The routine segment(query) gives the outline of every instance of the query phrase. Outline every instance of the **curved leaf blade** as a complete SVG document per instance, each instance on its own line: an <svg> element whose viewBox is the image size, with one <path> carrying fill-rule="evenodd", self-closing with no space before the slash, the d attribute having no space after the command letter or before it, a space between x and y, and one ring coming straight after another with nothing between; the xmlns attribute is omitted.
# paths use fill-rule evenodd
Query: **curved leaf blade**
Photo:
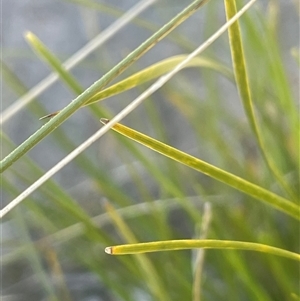
<svg viewBox="0 0 300 301"><path fill-rule="evenodd" d="M288 258L294 260L300 261L300 254L295 253L290 251L267 245L258 243L247 242L241 241L217 240L212 240L208 239L202 240L195 240L192 239L188 240L177 240L161 241L144 243L121 245L109 247L105 249L106 254L116 255L133 254L150 252L165 251L182 250L199 248L212 249L235 249L253 251L265 253Z"/></svg>
<svg viewBox="0 0 300 301"><path fill-rule="evenodd" d="M113 130L157 152L189 167L207 175L234 188L268 204L286 213L295 218L300 220L300 210L299 206L284 198L270 191L252 183L199 159L150 137L123 125L117 122L112 128ZM110 121L104 118L100 121L105 124Z"/></svg>
<svg viewBox="0 0 300 301"><path fill-rule="evenodd" d="M95 94L85 105L89 105L104 99L121 93L165 74L172 70L175 66L182 62L188 55L178 55L166 59L152 65L113 85L108 88L101 91ZM183 68L194 67L202 67L209 68L218 72L222 74L226 77L232 80L233 79L233 75L229 68L209 58L201 57L195 57Z"/></svg>

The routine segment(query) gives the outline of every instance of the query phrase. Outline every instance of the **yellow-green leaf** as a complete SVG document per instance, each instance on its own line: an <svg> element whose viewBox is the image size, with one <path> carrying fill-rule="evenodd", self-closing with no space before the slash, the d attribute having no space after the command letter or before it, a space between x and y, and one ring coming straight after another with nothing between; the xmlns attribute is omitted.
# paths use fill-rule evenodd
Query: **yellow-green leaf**
<svg viewBox="0 0 300 301"><path fill-rule="evenodd" d="M179 55L172 57L168 58L150 66L109 87L95 94L85 105L89 105L93 103L104 99L118 94L125 91L133 88L146 82L154 79L168 72L187 57L187 55ZM203 67L212 69L222 74L228 78L233 80L233 76L231 70L220 63L208 58L202 57L195 57L184 67Z"/></svg>
<svg viewBox="0 0 300 301"><path fill-rule="evenodd" d="M105 253L113 255L136 254L141 253L163 251L182 250L199 248L212 249L235 249L253 251L265 253L288 258L294 260L300 261L300 254L299 254L282 249L267 245L258 243L239 241L217 240L206 239L204 240L195 240L192 239L188 240L173 240L152 242L144 243L121 245L109 247L105 248Z"/></svg>
<svg viewBox="0 0 300 301"><path fill-rule="evenodd" d="M292 202L268 190L263 188L235 175L210 164L168 145L123 125L118 123L111 128L121 134L163 155L209 176L230 186L270 205L290 215L297 219L300 219L300 207ZM105 119L101 119L102 123L106 124L109 120Z"/></svg>

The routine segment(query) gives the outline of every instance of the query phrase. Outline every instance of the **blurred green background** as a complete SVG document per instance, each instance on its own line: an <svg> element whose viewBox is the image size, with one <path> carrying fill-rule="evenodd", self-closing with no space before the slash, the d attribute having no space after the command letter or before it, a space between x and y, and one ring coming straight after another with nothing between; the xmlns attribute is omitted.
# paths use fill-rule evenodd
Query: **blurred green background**
<svg viewBox="0 0 300 301"><path fill-rule="evenodd" d="M112 204L140 242L201 237L258 242L275 246L299 253L299 223L290 217L227 186L167 159L110 131L47 182L4 218L1 224L1 250L2 300L82 300L86 301L115 300L160 300L151 288L148 275L135 255L113 257L104 253L104 247L128 242L107 214L103 204L107 201ZM126 118L124 124L281 195L287 197L265 165L246 117L233 79L208 68L184 69ZM258 1L240 21L252 95L258 120L269 155L293 190L299 195L299 137L290 117L291 111L299 111L299 3L295 1L274 1ZM64 61L96 36L136 3L136 1L83 1L79 0L47 1L20 0L2 2L2 113L9 109L15 101L52 72L29 47L23 36L28 30L37 35L54 54ZM299 300L299 265L290 260L251 252L220 250L210 250L205 253L200 283L195 282L197 251L163 252L147 255L159 283L169 300ZM98 119L117 113L148 87L149 83L78 111L26 155L1 175L1 202L3 207L102 126ZM163 0L155 3L70 71L83 88L87 88L191 2ZM158 61L178 54L189 53L219 28L225 22L224 1L211 1L147 53L117 79L124 78ZM70 88L59 80L2 124L1 159L46 122L38 119L44 115L61 109L77 96ZM232 71L231 58L227 33L223 35L202 54ZM201 298L196 299L194 291L198 287Z"/></svg>

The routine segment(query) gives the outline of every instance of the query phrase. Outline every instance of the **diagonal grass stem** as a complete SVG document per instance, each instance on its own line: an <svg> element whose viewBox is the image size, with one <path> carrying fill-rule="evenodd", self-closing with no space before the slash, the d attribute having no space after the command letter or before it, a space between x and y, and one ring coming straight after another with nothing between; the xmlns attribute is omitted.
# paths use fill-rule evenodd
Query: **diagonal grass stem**
<svg viewBox="0 0 300 301"><path fill-rule="evenodd" d="M74 67L79 63L91 53L108 40L127 24L133 20L136 16L142 12L157 0L142 0L125 13L111 25L104 30L97 36L74 54L67 60L63 64L66 70L70 70ZM3 124L24 107L32 101L39 95L47 89L59 79L59 77L56 73L52 73L45 78L29 91L1 113L0 118L0 124Z"/></svg>
<svg viewBox="0 0 300 301"><path fill-rule="evenodd" d="M131 112L149 96L155 92L176 74L192 59L203 51L209 46L223 33L254 4L256 0L252 0L244 6L233 18L228 21L200 46L188 56L170 72L159 79L151 86L118 114L113 118L103 127L97 132L78 147L46 173L16 198L0 211L0 219L4 216L51 177L76 157L93 143L96 141L114 125L120 121ZM52 127L56 125L57 122L63 122L63 117L74 112L79 104L80 107L84 96L78 96L76 103L76 108L67 109L72 103L66 108L61 111L58 115L48 122ZM195 10L206 2L196 1L186 9L191 14L190 10ZM181 21L184 17L181 12L178 18L177 23ZM15 161L10 162L6 162L5 166L6 168ZM53 130L51 128L46 130L47 132L41 135L45 135ZM112 69L115 73L119 70L118 66ZM88 95L86 101L90 98L90 91L87 91ZM3 171L3 167L4 163L3 162L0 171ZM35 143L35 134L32 139ZM162 28L167 35L165 27ZM12 160L10 157L5 160ZM101 85L101 79L99 83L95 83ZM146 42L150 44L149 48L153 44ZM40 136L36 139L42 139ZM57 119L56 123L52 122ZM170 32L172 29L168 27ZM94 87L95 91L98 87ZM26 153L28 149L23 152ZM132 53L129 57L133 56Z"/></svg>
<svg viewBox="0 0 300 301"><path fill-rule="evenodd" d="M5 170L42 140L44 138L53 131L69 117L88 101L94 94L98 92L106 85L116 77L148 51L157 43L194 13L197 9L210 0L197 0L181 12L169 22L131 53L118 64L81 94L49 121L7 156L0 162L0 170L1 174Z"/></svg>

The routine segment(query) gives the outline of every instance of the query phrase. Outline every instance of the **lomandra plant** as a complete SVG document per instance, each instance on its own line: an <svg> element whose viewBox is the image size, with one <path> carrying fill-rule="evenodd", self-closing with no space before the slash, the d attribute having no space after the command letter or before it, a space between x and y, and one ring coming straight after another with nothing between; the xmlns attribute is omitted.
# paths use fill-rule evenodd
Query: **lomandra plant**
<svg viewBox="0 0 300 301"><path fill-rule="evenodd" d="M10 251L2 256L3 274L12 273L18 262L29 262L33 276L37 276L40 295L49 300L82 300L89 290L84 288L77 294L67 273L68 269L77 268L83 274L98 279L93 287L99 300L299 300L299 290L299 118L297 106L285 67L277 37L279 8L277 2L271 1L265 16L259 5L251 7L255 0L250 1L243 6L234 0L225 0L223 8L227 21L212 34L210 29L214 26L211 16L222 4L203 0L193 2L158 30L139 20L136 24L155 30L154 34L86 90L69 71L70 63L63 64L33 33L26 33L27 41L41 59L53 69L65 85L77 96L68 106L57 112L45 112L37 103L33 106L45 124L19 146L14 146L11 140L2 132L2 142L6 149L13 149L1 160L2 188L6 195L16 196L1 209L1 218L18 231L17 238L9 237L1 242ZM105 87L163 38L173 40L168 34L202 7L206 8L207 17L204 23L208 38L198 47L188 54L168 57L128 76L112 85ZM96 188L102 203L101 209L90 208L51 177L72 161ZM60 126L64 122L81 107L88 107L100 126L100 121L105 125L77 148ZM122 160L133 188L129 191L121 185L111 167L98 164L85 151L110 129L116 131L109 150L113 163ZM26 154L51 133L67 156L48 171L44 171ZM133 88L145 90L117 115L96 104L109 97L114 96ZM167 101L167 111L174 110L175 129L168 127L169 117L154 104L145 102L146 116L135 109L158 90ZM195 150L174 145L168 131L182 133L183 122L188 124L184 136L191 136ZM235 88L234 99L243 109L242 117L233 113L228 107L227 85L222 84L224 79ZM208 54L215 41L221 42L230 59L227 65ZM12 87L24 94L25 88L15 75L3 64L3 74ZM126 116L137 112L141 122L134 122L134 129L119 122ZM159 140L144 133L139 128L149 119ZM200 100L192 81L201 82L205 88L207 101ZM175 41L190 50L192 44L178 34ZM12 178L29 187L22 192L11 182ZM12 294L13 283L9 283L2 292ZM192 79L185 73L184 68L194 68ZM148 82L157 79L149 88L143 89ZM83 5L94 5L90 2L75 1ZM10 113L3 112L2 123ZM181 76L175 85L174 75ZM39 233L34 239L34 231Z"/></svg>

